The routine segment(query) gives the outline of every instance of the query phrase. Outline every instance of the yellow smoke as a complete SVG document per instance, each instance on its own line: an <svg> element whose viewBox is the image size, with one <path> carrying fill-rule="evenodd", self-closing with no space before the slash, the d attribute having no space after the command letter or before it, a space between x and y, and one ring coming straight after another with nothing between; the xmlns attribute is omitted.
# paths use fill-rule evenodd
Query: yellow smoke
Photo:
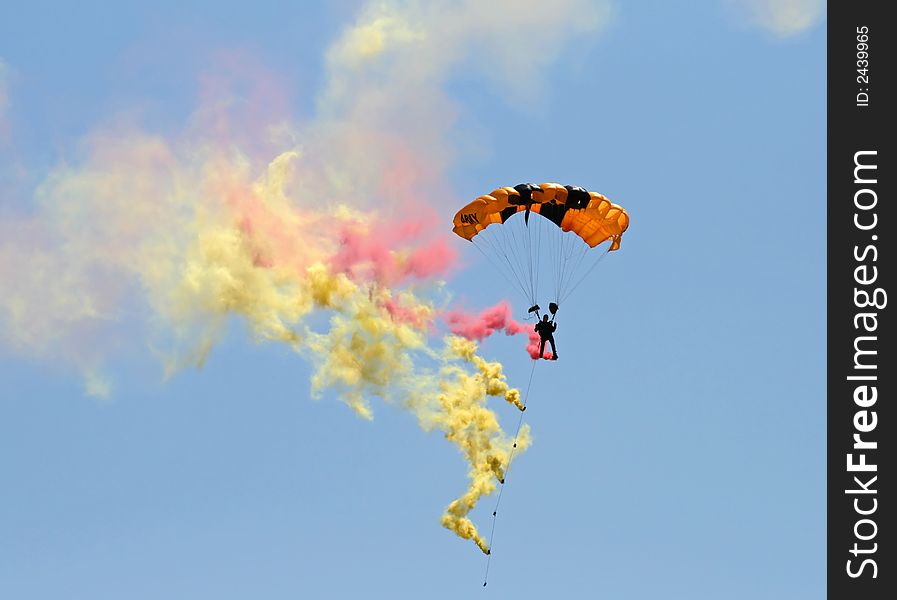
<svg viewBox="0 0 897 600"><path fill-rule="evenodd" d="M568 44L582 44L607 20L607 1L565 0L549 3L528 0L403 2L384 0L364 6L357 21L343 30L326 53L326 73L314 118L298 125L282 114L260 124L249 119L239 131L230 126L228 109L240 103L222 91L196 111L183 134L163 137L117 118L84 139L72 157L49 172L35 192L33 209L0 219L0 342L18 352L73 365L84 374L87 394L108 397L114 385L103 369L136 336L120 324L133 325L135 313L149 346L162 357L168 376L187 366L202 366L234 314L245 320L254 339L286 344L313 364L312 389L316 395L331 389L361 417L373 418L372 399L381 398L411 409L424 429L441 431L467 460L470 486L446 508L442 525L489 551L469 516L479 500L503 480L513 442L486 403L496 397L523 409L519 392L507 385L501 365L478 356L475 344L455 337L433 340L434 305L420 288L366 281L331 266L342 244L341 224L375 227L378 219L399 207L423 209L457 204L445 177L454 154L456 106L444 90L451 73L467 66L479 71L493 91L510 101L533 98L542 87L538 77ZM400 272L414 249L395 247L389 257ZM310 328L308 316L323 312L330 318L323 330ZM8 93L0 63L0 122ZM523 427L515 451L529 446L529 430ZM532 43L520 43L522 31L532 35ZM263 78L262 88L277 78Z"/></svg>
<svg viewBox="0 0 897 600"><path fill-rule="evenodd" d="M441 430L449 441L456 445L468 462L470 485L462 495L448 505L441 524L465 539L471 539L486 553L489 548L468 516L480 498L494 491L496 482L502 482L513 440L503 432L495 413L485 404L489 396L500 397L522 408L517 390L508 387L500 363L488 362L476 353L476 344L454 336L445 337L445 349L437 353L428 341L426 320L394 318L384 306L394 292L360 284L318 262L302 270L257 266L252 241L246 233L232 227L213 227L199 235L196 248L184 267L182 284L177 287L178 306L187 311L200 307L208 313L244 315L258 338L284 342L309 357L315 368L312 380L313 391L333 390L363 418L372 419L371 397L397 401L412 410L425 428ZM315 309L332 312L327 331L317 333L302 324L302 317ZM403 306L417 315L431 314L433 308L406 290L402 295ZM529 428L523 428L517 441L518 453L529 445Z"/></svg>
<svg viewBox="0 0 897 600"><path fill-rule="evenodd" d="M512 447L517 453L525 450L530 444L529 426L522 426L515 441L504 434L494 413L486 407L485 401L488 396L499 396L512 403L519 398L519 391L508 387L498 363L489 363L476 354L476 343L450 335L447 339L447 358L460 358L476 367L476 372L471 373L457 365L443 366L438 399L438 409L429 414L430 422L444 432L448 440L457 445L468 461L470 485L463 495L450 503L442 519L442 525L464 538L473 540L484 553L489 554L489 547L468 516L479 500L494 491L497 482L503 483Z"/></svg>
<svg viewBox="0 0 897 600"><path fill-rule="evenodd" d="M68 335L81 340L69 323L111 319L121 308L113 301L140 289L155 314L154 322L171 331L175 347L163 356L168 376L187 365L202 366L219 337L227 317L243 316L256 340L285 343L313 363L312 389L316 395L331 389L361 417L373 418L372 398L393 401L415 412L423 428L441 430L468 461L470 487L447 507L442 524L487 551L486 545L467 515L482 496L490 493L502 478L512 442L485 401L493 395L521 407L518 391L508 387L500 364L483 360L473 343L450 335L440 349L431 338L435 307L411 288L392 289L333 271L327 264L339 247L338 224L374 220L367 212L338 204L324 208L307 207L289 197L299 153L291 150L276 157L256 180L250 180L248 165L239 157L208 156L188 168L173 159L175 152L160 140L135 136L130 143L100 144L91 160L81 169L62 168L49 178L41 193L51 198L64 197L78 200L53 211L51 219L27 221L28 226L45 237L45 246L33 255L24 244L6 244L2 255L6 276L20 275L19 283L6 298L7 321L23 345L50 345ZM83 364L88 394L107 397L112 385L90 362ZM307 315L325 310L330 316L326 330L316 332L305 323ZM403 265L412 249L398 247L391 255L396 264ZM26 302L22 292L44 293L46 303ZM387 308L391 301L402 307L401 316L394 316ZM521 451L529 442L526 428L517 444Z"/></svg>

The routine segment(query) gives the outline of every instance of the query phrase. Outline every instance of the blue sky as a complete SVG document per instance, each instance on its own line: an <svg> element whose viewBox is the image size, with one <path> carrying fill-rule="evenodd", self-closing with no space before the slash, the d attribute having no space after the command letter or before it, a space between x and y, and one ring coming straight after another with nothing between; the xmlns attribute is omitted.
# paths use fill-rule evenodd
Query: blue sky
<svg viewBox="0 0 897 600"><path fill-rule="evenodd" d="M397 407L376 402L373 423L358 418L331 395L310 399L310 367L285 346L255 343L236 317L202 369L186 369L164 382L160 362L141 342L129 346L106 365L114 390L108 399L91 398L75 368L53 356L20 352L0 336L0 596L14 598L420 598L462 598L480 592L498 597L699 598L818 598L824 594L825 29L818 2L789 2L790 20L770 12L771 3L707 1L675 5L663 2L567 3L571 29L582 9L599 22L567 43L541 40L536 30L509 31L513 43L551 45L544 70L514 65L515 50L488 47L507 62L478 69L474 58L462 60L437 82L456 113L443 132L450 203L432 207L447 222L458 206L500 185L558 180L600 191L627 208L633 220L620 251L608 256L561 310L557 339L562 360L537 365L526 414L534 444L515 464L503 497L487 589L481 590L484 556L438 525L444 506L466 486L464 462L454 448ZM326 82L328 47L365 14L360 4L346 1L327 5L165 3L109 9L103 2L65 8L51 3L9 3L0 10L0 176L11 182L1 198L0 216L34 212L33 194L56 164L76 162L84 137L122 115L139 114L146 128L165 137L190 122L201 80L222 53L237 51L275 75L297 117L315 113ZM495 285L495 275L475 250L456 240L465 268L451 276L447 289L467 306L486 307L507 296L521 315L525 300ZM524 387L531 365L516 338L492 337L481 346L485 357L502 361L511 384ZM516 411L496 401L493 406L508 429L516 423ZM487 529L491 497L472 516ZM125 338L141 330L124 320Z"/></svg>

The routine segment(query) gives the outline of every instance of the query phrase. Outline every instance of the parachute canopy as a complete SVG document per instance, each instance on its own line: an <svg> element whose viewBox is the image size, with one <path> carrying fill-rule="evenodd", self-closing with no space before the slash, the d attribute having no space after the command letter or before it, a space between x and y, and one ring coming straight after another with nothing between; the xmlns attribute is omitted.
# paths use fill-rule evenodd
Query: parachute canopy
<svg viewBox="0 0 897 600"><path fill-rule="evenodd" d="M524 212L524 221L528 224L530 211L535 213L557 225L562 231L576 233L591 249L607 240L611 240L610 252L620 247L620 240L629 225L629 216L621 206L614 204L602 194L588 191L580 187L564 186L555 183L527 184L496 189L488 195L481 196L463 208L455 215L453 232L470 241L489 225L505 223L508 219L519 212Z"/></svg>
<svg viewBox="0 0 897 600"><path fill-rule="evenodd" d="M629 226L629 214L602 194L578 187L549 183L538 184L524 183L511 187L502 187L478 198L457 212L453 221L453 232L474 244L511 283L516 283L532 306L540 299L540 272L548 270L553 276L554 286L552 298L554 311L585 278L607 252L619 249L622 236ZM604 252L589 251L605 242L609 244ZM531 223L531 213L538 215Z"/></svg>

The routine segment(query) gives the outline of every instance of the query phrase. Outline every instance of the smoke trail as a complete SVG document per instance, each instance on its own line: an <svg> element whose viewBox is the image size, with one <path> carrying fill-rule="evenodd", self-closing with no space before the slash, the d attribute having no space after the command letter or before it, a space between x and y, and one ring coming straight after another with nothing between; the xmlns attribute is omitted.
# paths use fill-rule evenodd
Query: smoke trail
<svg viewBox="0 0 897 600"><path fill-rule="evenodd" d="M454 310L447 313L445 319L452 333L472 340L482 340L502 330L506 335L514 335L527 330L526 326L514 321L511 316L511 307L507 301L502 301L492 307L486 309L475 315L458 310Z"/></svg>
<svg viewBox="0 0 897 600"><path fill-rule="evenodd" d="M512 443L486 402L494 396L521 407L519 392L507 386L501 365L478 356L475 343L454 335L436 336L438 309L428 294L456 264L438 206L456 206L446 181L456 109L443 89L453 70L477 63L498 87L534 90L533 79L576 37L600 26L604 8L576 0L554 3L504 2L375 3L365 8L357 22L342 33L326 54L327 77L314 120L295 124L283 110L276 79L242 56L224 56L224 70L250 84L249 100L232 92L227 78L205 77L201 104L181 134L160 136L119 118L85 138L73 159L52 170L35 192L33 211L0 219L0 314L4 345L18 352L72 365L84 373L88 394L107 396L112 384L102 372L108 358L128 345L136 326L163 356L168 376L187 366L203 366L230 316L242 316L256 340L285 343L313 364L312 389L316 395L330 389L362 418L373 418L372 398L381 398L409 408L426 430L439 430L458 448L468 463L469 487L445 509L442 525L489 551L468 514L502 479ZM309 315L324 312L330 320L320 332L307 325ZM519 44L521 31L538 31L544 44ZM529 446L529 430L522 428L516 450ZM481 40L490 40L486 59L476 50Z"/></svg>
<svg viewBox="0 0 897 600"><path fill-rule="evenodd" d="M468 460L471 483L467 491L448 508L442 524L487 549L467 515L482 495L491 492L507 459L510 442L485 400L493 395L519 405L519 393L506 385L500 364L487 362L476 354L476 345L456 337L447 337L441 350L431 337L435 307L409 289L397 288L403 280L418 280L443 267L445 252L436 244L395 247L370 243L364 230L378 226L377 218L337 206L330 211L301 210L283 202L297 155L288 152L273 160L264 176L255 181L242 180L237 164L202 166L200 179L189 184L190 189L216 189L218 202L197 202L197 198L187 193L183 204L176 200L116 207L118 173L124 174L121 159L131 166L163 164L169 180L154 174L146 191L152 195L190 180L184 171L171 172L170 153L152 141L145 141L105 154L76 171L57 172L44 191L56 197L79 197L79 203L54 217L55 241L46 240L45 255L28 254L23 243L3 250L4 277L18 273L17 282L30 284L13 290L5 305L7 319L23 344L58 340L69 325L117 309L111 300L128 295L127 285L103 289L104 271L113 285L126 273L136 280L157 317L169 324L176 340L188 345L170 357L169 371L191 364L202 365L228 315L242 315L256 339L288 344L314 364L312 386L316 394L331 389L363 418L372 418L370 399L377 397L397 402L413 411L424 428L441 430ZM332 314L324 332L313 331L304 321L315 310ZM108 395L108 384L87 370L87 383L95 394ZM60 303L26 304L24 294L45 292ZM87 340L80 335L90 327L70 327L67 338L74 346ZM32 222L35 232L49 227L46 222ZM525 435L517 444L521 449L529 442Z"/></svg>
<svg viewBox="0 0 897 600"><path fill-rule="evenodd" d="M486 309L477 314L473 314L457 309L448 312L444 318L451 332L455 334L470 340L483 340L498 332L503 332L509 336L523 333L527 334L526 351L532 359L539 359L540 345L540 338L532 326L526 325L513 320L510 305L507 301L502 301L492 307ZM549 352L543 356L550 359L553 355Z"/></svg>

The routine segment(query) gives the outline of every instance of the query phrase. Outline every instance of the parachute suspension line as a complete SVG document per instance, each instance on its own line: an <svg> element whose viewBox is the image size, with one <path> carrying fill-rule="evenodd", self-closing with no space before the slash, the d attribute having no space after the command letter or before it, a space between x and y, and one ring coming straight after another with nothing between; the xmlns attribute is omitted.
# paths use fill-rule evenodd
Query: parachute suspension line
<svg viewBox="0 0 897 600"><path fill-rule="evenodd" d="M559 304L569 296L568 290L572 281L578 272L583 260L588 254L590 247L578 238L571 236L564 236L564 247L561 258L562 264L559 287L556 302Z"/></svg>
<svg viewBox="0 0 897 600"><path fill-rule="evenodd" d="M527 291L526 276L516 238L512 239L504 228L493 227L482 232L470 241L480 240L483 246L487 247L493 252L485 252L482 247L480 249L493 264L499 263L497 267L509 282L512 276L516 281L517 285L524 297L529 297L529 292ZM500 265L502 259L507 266Z"/></svg>
<svg viewBox="0 0 897 600"><path fill-rule="evenodd" d="M566 237L562 234L555 237L555 248L554 250L555 254L554 258L556 263L555 272L555 284L556 290L555 297L555 302L558 303L562 281L563 255L563 245L565 241Z"/></svg>
<svg viewBox="0 0 897 600"><path fill-rule="evenodd" d="M522 285L512 263L510 261L503 234L504 232L495 231L488 229L479 233L474 239L482 238L482 241L488 243L494 255L504 260L507 265L507 270L518 281L518 285Z"/></svg>
<svg viewBox="0 0 897 600"><path fill-rule="evenodd" d="M532 255L530 251L530 238L531 232L527 223L524 223L520 233L524 251L522 256L525 260L525 264L528 286L529 284L530 297L535 304L535 297L532 286L532 278L533 274L532 269Z"/></svg>
<svg viewBox="0 0 897 600"><path fill-rule="evenodd" d="M577 240L580 238L575 238L572 236L565 236L569 238L566 245L566 250L564 258L564 273L566 278L562 285L562 291L563 293L563 288L572 276L575 266L572 258L577 250Z"/></svg>
<svg viewBox="0 0 897 600"><path fill-rule="evenodd" d="M568 264L566 257L569 244L569 236L565 233L560 234L560 245L558 259L559 266L558 269L558 291L556 301L560 305L560 297L566 276Z"/></svg>
<svg viewBox="0 0 897 600"><path fill-rule="evenodd" d="M552 237L555 237L548 234L548 247L547 256L553 266L556 261L555 246L552 242ZM554 295L556 295L557 281L557 272L555 268L552 268L552 272L553 276L552 279L554 287L552 288Z"/></svg>
<svg viewBox="0 0 897 600"><path fill-rule="evenodd" d="M564 300L571 295L588 276L597 266L609 253L610 249L610 244L608 247L598 258L582 276L576 282L571 289L568 290L564 296Z"/></svg>
<svg viewBox="0 0 897 600"><path fill-rule="evenodd" d="M560 303L560 297L563 297L567 288L569 287L569 283L572 276L573 272L572 268L565 268L564 276L560 286L559 301Z"/></svg>
<svg viewBox="0 0 897 600"><path fill-rule="evenodd" d="M610 250L609 242L603 252L590 248L581 238L568 231L556 235L554 230L542 231L546 228L555 224L538 213L531 214L532 222L527 225L522 214L518 213L511 217L504 227L493 227L481 232L471 240L477 248L501 274L512 287L520 291L532 306L537 304L542 288L542 268L552 269L553 289L546 285L546 292L554 294L552 300L559 305L565 302L597 266Z"/></svg>
<svg viewBox="0 0 897 600"><path fill-rule="evenodd" d="M531 304L536 304L536 299L532 284L532 258L529 249L529 230L522 217L518 217L514 227L511 228L512 233L519 247L517 254L521 260L522 276L527 285L528 293L528 298Z"/></svg>
<svg viewBox="0 0 897 600"><path fill-rule="evenodd" d="M528 291L528 298L532 305L537 301L533 283L532 255L530 249L530 232L528 227L521 216L516 219L517 223L511 227L518 249L516 253L519 258L521 266L522 279L526 282Z"/></svg>
<svg viewBox="0 0 897 600"><path fill-rule="evenodd" d="M522 402L524 409L520 411L520 414L513 441L513 445L508 458L508 462L504 470L504 476L492 515L492 522L488 546L489 552L486 559L486 564L483 587L487 586L489 569L491 561L493 543L498 510L502 499L504 489L510 470L511 465L517 446L517 442L522 425L523 419L523 415L527 405L528 396L530 391L537 359L532 359L533 363L526 390Z"/></svg>
<svg viewBox="0 0 897 600"><path fill-rule="evenodd" d="M502 275L513 287L515 282L511 280L512 271L502 265L500 260L504 256L496 252L494 242L485 235L481 234L471 239L471 241L478 250ZM493 254L498 256L498 258L494 257Z"/></svg>
<svg viewBox="0 0 897 600"><path fill-rule="evenodd" d="M479 252L484 255L487 259L496 269L502 276L512 287L516 285L525 296L526 293L522 283L511 268L505 269L500 262L492 257L481 245L488 245L490 249L495 250L494 246L490 240L482 239L477 242L477 236L471 240ZM512 280L509 274L514 276L516 280ZM507 263L507 257L503 254L503 257Z"/></svg>
<svg viewBox="0 0 897 600"><path fill-rule="evenodd" d="M557 282L558 294L556 294L559 298L563 279L564 262L563 260L566 242L567 240L566 235L562 233L558 238L557 251L557 261L558 265L557 270Z"/></svg>
<svg viewBox="0 0 897 600"><path fill-rule="evenodd" d="M566 247L568 242L566 233L561 233L557 238L554 260L556 264L555 269L555 296L554 301L559 304L560 297L564 279L564 274L567 266L565 261Z"/></svg>
<svg viewBox="0 0 897 600"><path fill-rule="evenodd" d="M509 223L507 226L498 228L502 237L505 242L505 252L507 253L509 260L513 260L515 267L515 273L521 282L524 289L524 295L533 305L535 302L534 295L531 284L532 278L527 276L528 271L527 264L529 257L523 237L523 232L518 232L523 226L517 223Z"/></svg>
<svg viewBox="0 0 897 600"><path fill-rule="evenodd" d="M495 245L499 246L497 253L503 257L508 265L510 271L517 281L522 294L527 297L525 277L519 262L518 254L511 242L506 231L502 230L498 237L489 238L491 241L495 241Z"/></svg>
<svg viewBox="0 0 897 600"><path fill-rule="evenodd" d="M530 298L533 304L537 302L535 291L533 288L533 268L532 264L533 258L531 250L531 231L527 223L525 221L521 227L520 235L522 242L522 247L524 251L522 255L526 262L526 272L528 275L528 281L530 292Z"/></svg>
<svg viewBox="0 0 897 600"><path fill-rule="evenodd" d="M538 228L541 224L535 222L537 218L535 213L530 216L533 217L533 226L526 225L528 242L527 245L530 267L530 275L533 288L533 295L537 300L539 295L538 285L539 259L538 250L533 253L533 240L534 234L533 230Z"/></svg>
<svg viewBox="0 0 897 600"><path fill-rule="evenodd" d="M540 288L540 276L541 272L540 265L542 257L541 255L542 243L542 232L544 228L544 219L540 218L539 217L537 227L537 248L535 260L536 262L536 275L535 288L538 295Z"/></svg>
<svg viewBox="0 0 897 600"><path fill-rule="evenodd" d="M575 259L571 258L576 251L575 246L575 242L573 242L574 247L572 248L568 258L569 266L565 271L565 278L561 283L559 296L565 295L565 293L575 275L578 271L579 267L590 248L587 244L583 243L581 251Z"/></svg>

